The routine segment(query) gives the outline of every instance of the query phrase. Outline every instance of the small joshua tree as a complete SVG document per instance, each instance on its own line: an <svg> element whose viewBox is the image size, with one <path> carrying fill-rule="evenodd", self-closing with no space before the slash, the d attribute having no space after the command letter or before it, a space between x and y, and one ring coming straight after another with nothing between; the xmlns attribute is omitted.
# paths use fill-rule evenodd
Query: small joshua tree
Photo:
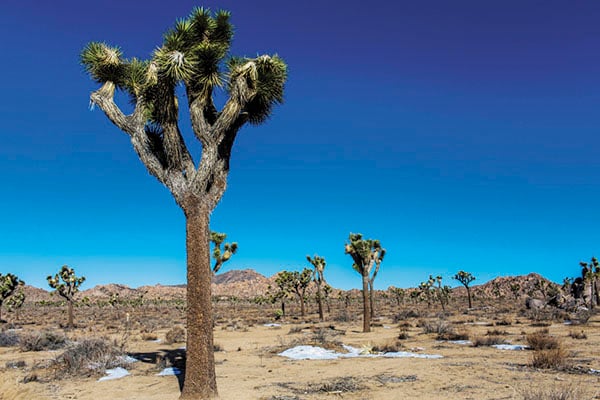
<svg viewBox="0 0 600 400"><path fill-rule="evenodd" d="M431 274L429 280L438 284L434 287L434 291L436 299L440 302L443 311L446 312L445 306L448 304L450 295L450 287L446 285L442 285L442 277L438 275L434 280Z"/></svg>
<svg viewBox="0 0 600 400"><path fill-rule="evenodd" d="M5 300L12 295L15 290L20 286L24 285L24 282L15 275L10 273L4 275L0 272L0 321L2 321L1 316L2 305Z"/></svg>
<svg viewBox="0 0 600 400"><path fill-rule="evenodd" d="M521 288L520 284L518 283L513 283L510 285L510 289L516 301L518 299Z"/></svg>
<svg viewBox="0 0 600 400"><path fill-rule="evenodd" d="M590 300L589 298L590 309L594 309L594 303L600 304L600 294L598 291L597 283L597 279L600 275L600 264L596 257L592 257L590 263L580 262L580 265L582 269L582 278L585 283L589 284L590 290Z"/></svg>
<svg viewBox="0 0 600 400"><path fill-rule="evenodd" d="M212 255L216 263L213 266L213 273L216 274L224 263L230 259L232 255L236 253L239 245L235 242L231 243L225 243L221 251L221 246L225 240L227 235L224 233L215 232L213 231L210 235L210 239L214 246Z"/></svg>
<svg viewBox="0 0 600 400"><path fill-rule="evenodd" d="M305 317L305 293L312 279L313 274L312 270L305 268L302 272L294 271L283 271L279 273L278 278L283 285L287 287L287 291L295 294L299 299L301 306L301 316Z"/></svg>
<svg viewBox="0 0 600 400"><path fill-rule="evenodd" d="M327 284L324 278L324 270L326 266L325 258L316 255L312 258L307 255L306 257L308 262L313 265L314 269L313 274L313 279L315 282L317 287L316 300L317 298L319 317L322 322L324 318L323 311L323 296L322 287Z"/></svg>
<svg viewBox="0 0 600 400"><path fill-rule="evenodd" d="M420 283L418 287L419 294L418 298L427 302L427 307L430 308L432 301L435 298L433 286L434 282L433 278L430 276L429 280Z"/></svg>
<svg viewBox="0 0 600 400"><path fill-rule="evenodd" d="M53 276L48 276L47 279L49 286L55 290L55 292L66 300L68 307L68 322L67 326L70 328L74 328L73 317L73 310L74 296L79 290L79 286L85 281L86 277L77 277L74 270L66 265L64 265L59 272Z"/></svg>
<svg viewBox="0 0 600 400"><path fill-rule="evenodd" d="M349 243L345 243L345 254L349 254L352 258L354 262L352 266L354 270L361 274L362 278L363 310L363 332L370 332L370 324L373 308L373 283L386 252L381 246L379 240L367 239L363 239L362 233L355 234L351 233L349 236Z"/></svg>
<svg viewBox="0 0 600 400"><path fill-rule="evenodd" d="M404 289L395 287L393 286L389 286L388 290L393 298L396 300L397 306L400 306L404 299L404 297L406 293Z"/></svg>
<svg viewBox="0 0 600 400"><path fill-rule="evenodd" d="M466 288L468 297L468 307L472 309L472 301L470 287L470 283L476 279L471 273L460 270L458 273L453 276L453 279L457 280Z"/></svg>
<svg viewBox="0 0 600 400"><path fill-rule="evenodd" d="M22 288L20 288L18 292L12 295L7 301L7 308L9 312L15 312L17 322L19 319L19 311L22 306L23 306L26 296Z"/></svg>

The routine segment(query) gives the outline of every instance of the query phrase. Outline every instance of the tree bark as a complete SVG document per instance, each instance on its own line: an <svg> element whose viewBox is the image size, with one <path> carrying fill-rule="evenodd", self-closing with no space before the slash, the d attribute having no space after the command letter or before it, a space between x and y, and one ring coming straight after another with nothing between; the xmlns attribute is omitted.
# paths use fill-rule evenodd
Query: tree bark
<svg viewBox="0 0 600 400"><path fill-rule="evenodd" d="M472 308L472 301L470 289L467 285L466 288L468 296L468 307L471 308Z"/></svg>
<svg viewBox="0 0 600 400"><path fill-rule="evenodd" d="M197 205L191 209L185 210L186 218L187 281L187 332L186 365L184 384L180 400L218 399L215 368L213 341L213 313L211 299L211 282L212 274L210 262L209 227L210 209L201 205Z"/></svg>
<svg viewBox="0 0 600 400"><path fill-rule="evenodd" d="M371 312L370 308L369 289L369 279L368 275L362 275L362 283L363 289L362 287L363 301L363 332L370 332Z"/></svg>
<svg viewBox="0 0 600 400"><path fill-rule="evenodd" d="M369 280L369 294L370 314L370 319L372 320L375 316L374 296L374 284L373 280Z"/></svg>
<svg viewBox="0 0 600 400"><path fill-rule="evenodd" d="M67 325L70 329L74 328L73 308L73 300L69 300L67 301L68 307L68 321Z"/></svg>
<svg viewBox="0 0 600 400"><path fill-rule="evenodd" d="M318 310L320 322L324 320L323 309L323 301L321 291L321 287L319 283L317 283L317 296Z"/></svg>

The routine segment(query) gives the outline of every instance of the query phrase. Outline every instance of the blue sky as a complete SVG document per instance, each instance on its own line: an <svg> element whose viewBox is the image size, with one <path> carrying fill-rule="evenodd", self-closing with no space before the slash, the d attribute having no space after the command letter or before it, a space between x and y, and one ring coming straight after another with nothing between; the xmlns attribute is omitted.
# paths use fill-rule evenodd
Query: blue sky
<svg viewBox="0 0 600 400"><path fill-rule="evenodd" d="M359 287L360 281L342 247L351 231L380 240L388 252L375 286L413 286L435 273L447 279L460 268L474 273L479 284L496 276L538 272L556 281L579 274L578 262L600 254L600 156L600 3L596 1L378 1L252 1L162 1L107 0L100 4L71 0L3 0L0 10L2 96L0 100L0 173L3 194L0 198L0 272L14 272L31 284L46 288L45 277L67 263L88 278L85 287L117 281L132 286L185 282L185 218L166 189L146 173L125 136L110 124L100 110L88 110L89 92L97 88L78 64L78 53L88 41L103 40L121 47L126 56L147 57L159 43L163 32L197 5L230 10L236 31L232 53L238 55L277 53L288 62L290 71L285 103L264 126L244 128L235 144L227 192L212 216L212 227L239 243L239 252L222 270L253 268L266 275L306 266L305 255L317 253L327 258L326 278L334 287Z"/></svg>

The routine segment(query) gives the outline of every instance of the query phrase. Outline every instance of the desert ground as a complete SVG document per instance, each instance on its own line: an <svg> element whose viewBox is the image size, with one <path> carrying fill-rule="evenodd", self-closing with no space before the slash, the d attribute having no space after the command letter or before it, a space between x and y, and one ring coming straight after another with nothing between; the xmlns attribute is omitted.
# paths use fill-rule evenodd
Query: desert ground
<svg viewBox="0 0 600 400"><path fill-rule="evenodd" d="M438 304L392 299L382 290L378 295L371 333L362 333L361 304L357 292L343 301L343 295L330 299L324 321L319 321L315 303L308 300L306 317L299 316L299 305L292 299L287 300L287 315L282 318L278 304L259 304L254 300L222 296L215 298L215 353L218 387L222 399L299 400L331 398L357 399L600 399L600 314L586 313L585 317L548 307L538 310L525 310L524 298L498 295L486 298L481 290L471 309L466 309L466 298L456 291L443 313ZM29 300L22 308L18 320L14 313L3 313L4 322L0 327L0 400L27 399L154 399L166 400L179 398L183 375L157 376L168 367L184 369L185 307L181 299L182 287L170 291L148 297L144 300L123 294L111 302L99 295L90 296L75 308L75 329L63 329L66 319L65 307L58 302ZM309 345L343 353L348 351L343 345L351 346L363 353L359 356L330 359L290 359L278 354L300 345ZM117 366L126 369L130 374L118 379L100 381L106 370ZM503 350L491 344L534 345L541 342L541 349ZM65 352L90 339L98 340L87 352L79 349L67 357ZM407 353L413 357L383 357Z"/></svg>

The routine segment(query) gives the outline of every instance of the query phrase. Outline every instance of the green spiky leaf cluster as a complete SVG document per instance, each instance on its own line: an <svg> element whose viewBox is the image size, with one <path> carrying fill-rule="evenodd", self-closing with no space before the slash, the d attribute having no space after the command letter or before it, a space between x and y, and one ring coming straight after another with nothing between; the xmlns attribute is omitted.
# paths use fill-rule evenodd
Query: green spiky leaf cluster
<svg viewBox="0 0 600 400"><path fill-rule="evenodd" d="M48 276L47 280L50 287L56 290L57 293L68 301L72 301L75 294L79 291L79 286L87 279L84 277L77 277L73 268L64 265L58 273L53 276Z"/></svg>
<svg viewBox="0 0 600 400"><path fill-rule="evenodd" d="M349 243L346 243L345 248L345 253L350 255L354 259L353 269L363 275L368 275L372 267L375 263L381 263L385 256L386 250L382 248L379 240L373 239L363 239L363 235L359 233L355 234L351 233L349 236Z"/></svg>
<svg viewBox="0 0 600 400"><path fill-rule="evenodd" d="M456 274L452 277L466 287L468 287L470 283L476 279L471 273L467 272L461 270Z"/></svg>
<svg viewBox="0 0 600 400"><path fill-rule="evenodd" d="M26 296L23 290L24 289L19 289L19 291L11 296L7 301L7 307L9 311L14 311L20 308L21 308L24 303Z"/></svg>
<svg viewBox="0 0 600 400"><path fill-rule="evenodd" d="M24 282L15 275L11 273L4 275L0 272L0 306L4 300L11 296L16 289L20 286L24 285Z"/></svg>
<svg viewBox="0 0 600 400"><path fill-rule="evenodd" d="M215 261L213 268L213 272L217 273L222 265L224 263L230 259L232 255L236 253L238 249L238 245L236 242L230 243L226 243L223 245L223 249L221 249L221 246L226 239L227 234L212 231L210 234L210 239L214 246L213 251L213 257Z"/></svg>
<svg viewBox="0 0 600 400"><path fill-rule="evenodd" d="M90 76L99 83L113 82L116 87L128 93L133 103L143 100L148 121L154 123L164 123L167 116L159 110L168 106L175 94L175 87L181 83L185 84L190 102L199 96L211 96L215 87L224 87L231 97L244 99L247 103L242 111L250 123L259 124L267 119L275 105L283 102L284 85L287 78L287 66L279 56L259 56L255 58L228 58L234 30L230 22L230 13L224 10L213 13L208 9L199 7L194 9L187 18L177 21L174 27L164 33L162 45L157 48L149 60L129 59L124 58L120 49L101 42L91 42L81 52L81 62ZM242 87L234 83L240 76L244 80Z"/></svg>

